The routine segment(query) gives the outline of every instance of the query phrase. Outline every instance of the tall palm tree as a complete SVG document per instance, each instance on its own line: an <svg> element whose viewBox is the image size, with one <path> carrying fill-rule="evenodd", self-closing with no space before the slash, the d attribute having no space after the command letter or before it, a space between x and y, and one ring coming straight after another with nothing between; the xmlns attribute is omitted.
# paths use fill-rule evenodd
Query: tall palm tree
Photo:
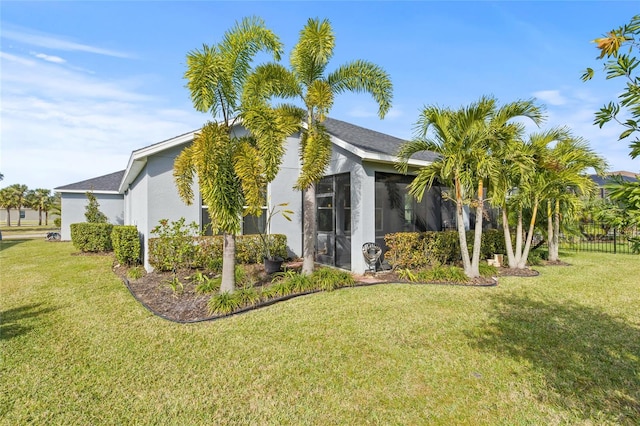
<svg viewBox="0 0 640 426"><path fill-rule="evenodd" d="M204 45L202 49L188 52L185 76L195 110L210 113L221 121L206 123L196 136L192 145L184 149L176 159L174 166L174 176L179 195L189 205L194 199L192 187L194 176L197 178L203 201L208 207L214 231L223 233L223 264L221 292L230 292L235 290L235 235L240 231L241 219L245 204L249 206L248 212L254 212L264 204L262 188L277 172L281 159L282 145L286 137L298 127L299 119L286 114L289 108L275 109L267 106L268 95L249 91L246 83L254 73L251 60L261 51L273 56L274 60L280 60L282 47L278 37L267 28L261 19L253 17L244 19L226 32L221 42L213 46ZM249 136L237 136L233 126L242 119L243 126L249 130ZM266 77L261 83L268 87L270 81Z"/></svg>
<svg viewBox="0 0 640 426"><path fill-rule="evenodd" d="M303 273L309 274L313 271L315 260L316 208L315 184L322 178L331 158L331 146L330 137L322 123L327 116L334 103L336 95L346 92L365 92L371 95L378 105L378 116L383 119L391 107L392 93L392 84L388 73L377 65L365 60L355 60L344 64L329 73L328 68L334 51L335 38L330 21L310 18L300 32L299 39L290 55L290 71L280 67L278 72L285 76L282 80L289 84L288 89L279 92L289 97L296 97L303 102L306 116L302 135L300 153L301 171L294 188L303 192Z"/></svg>
<svg viewBox="0 0 640 426"><path fill-rule="evenodd" d="M48 189L39 188L37 189L31 190L27 193L26 198L27 198L29 207L33 209L38 211L39 219L38 225L42 226L42 213L47 209L47 205L51 196L51 191Z"/></svg>
<svg viewBox="0 0 640 426"><path fill-rule="evenodd" d="M516 269L525 268L533 237L539 205L545 198L550 185L550 179L551 173L554 168L550 145L558 141L569 137L567 130L562 128L554 128L549 130L530 134L526 140L514 140L511 148L519 151L519 157L507 159L506 167L510 167L516 172L509 174L503 167L501 176L494 180L493 202L502 207L502 223L509 267ZM515 214L515 250L512 242L509 223L510 211ZM530 220L526 234L524 228L525 212L529 212Z"/></svg>
<svg viewBox="0 0 640 426"><path fill-rule="evenodd" d="M517 101L498 107L496 99L488 97L482 97L467 107L456 110L434 106L428 106L423 109L416 125L416 138L402 145L398 153L400 161L398 168L403 172L408 172L408 161L412 155L425 150L436 152L439 156L433 163L418 170L416 177L409 186L410 193L420 200L426 191L437 181L448 184L453 190L453 200L456 204L456 219L464 271L466 275L473 278L479 276L479 262L486 189L498 173L500 160L496 154L498 147L522 131L522 125L510 120L519 117L526 117L539 124L543 118L541 109L531 101ZM465 204L475 209L475 223L473 253L469 254L467 242L463 211Z"/></svg>
<svg viewBox="0 0 640 426"><path fill-rule="evenodd" d="M17 207L18 201L16 194L10 187L4 187L0 192L0 207L6 209L7 215L6 222L6 226L9 227L11 226L11 220L10 216L11 210Z"/></svg>
<svg viewBox="0 0 640 426"><path fill-rule="evenodd" d="M598 174L602 174L607 167L606 161L595 153L584 139L570 136L561 140L551 149L550 157L554 159L554 167L546 170L549 184L546 194L547 202L547 238L549 250L549 261L557 261L559 257L559 239L561 216L561 205L565 205L565 212L571 207L575 210L580 201L580 197L595 190L595 183L585 172L592 167Z"/></svg>
<svg viewBox="0 0 640 426"><path fill-rule="evenodd" d="M16 201L15 207L20 213L20 209L25 205L26 200L26 196L28 189L27 185L21 184L14 184L8 187L13 193L15 197ZM17 226L21 226L21 218L19 214L18 219Z"/></svg>

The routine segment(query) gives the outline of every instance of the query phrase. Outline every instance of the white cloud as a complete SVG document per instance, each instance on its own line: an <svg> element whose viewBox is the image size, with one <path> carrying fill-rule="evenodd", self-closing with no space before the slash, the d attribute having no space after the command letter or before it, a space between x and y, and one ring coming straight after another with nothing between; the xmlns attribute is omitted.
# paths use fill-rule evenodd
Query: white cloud
<svg viewBox="0 0 640 426"><path fill-rule="evenodd" d="M141 82L143 77L107 80L46 61L35 61L14 55L2 54L2 72L0 76L2 125L0 131L2 146L0 170L5 176L3 186L21 182L32 188L39 187L52 188L124 169L132 150L196 129L205 121L205 116L194 111L186 99L183 105L170 104L169 100L144 93Z"/></svg>
<svg viewBox="0 0 640 426"><path fill-rule="evenodd" d="M66 62L66 60L62 58L57 56L49 55L43 53L39 53L31 52L32 55L40 59L42 59L46 61L60 64Z"/></svg>
<svg viewBox="0 0 640 426"><path fill-rule="evenodd" d="M88 45L68 40L56 35L38 32L28 29L12 27L3 22L3 30L1 34L2 38L15 41L29 45L34 46L57 50L68 51L77 51L122 58L132 58L130 54L123 52Z"/></svg>
<svg viewBox="0 0 640 426"><path fill-rule="evenodd" d="M545 90L543 91L539 91L532 93L535 97L544 102L549 104L558 106L560 105L564 105L567 103L567 99L561 95L558 90Z"/></svg>

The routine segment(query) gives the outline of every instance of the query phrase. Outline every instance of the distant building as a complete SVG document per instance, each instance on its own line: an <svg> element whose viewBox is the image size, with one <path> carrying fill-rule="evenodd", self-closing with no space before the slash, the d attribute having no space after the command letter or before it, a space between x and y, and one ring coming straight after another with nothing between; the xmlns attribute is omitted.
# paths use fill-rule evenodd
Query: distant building
<svg viewBox="0 0 640 426"><path fill-rule="evenodd" d="M17 226L19 217L22 225L37 225L39 222L39 211L29 208L24 207L19 210L17 209L10 209L10 216L11 226ZM7 209L0 209L0 225L6 226L7 218ZM53 221L58 215L49 214L49 224L53 224ZM46 213L42 211L42 224L45 225L46 221Z"/></svg>
<svg viewBox="0 0 640 426"><path fill-rule="evenodd" d="M605 177L596 175L597 174L590 175L590 178L595 182L598 187L598 196L603 199L608 197L605 187L607 185L614 182L612 177L616 176L620 176L623 181L631 182L638 181L639 174L627 171L615 171L607 173Z"/></svg>

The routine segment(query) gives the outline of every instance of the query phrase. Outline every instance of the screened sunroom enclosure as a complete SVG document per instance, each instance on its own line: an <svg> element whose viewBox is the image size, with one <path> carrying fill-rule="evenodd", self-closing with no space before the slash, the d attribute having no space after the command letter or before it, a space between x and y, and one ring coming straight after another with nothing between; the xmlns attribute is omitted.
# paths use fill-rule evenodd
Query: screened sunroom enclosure
<svg viewBox="0 0 640 426"><path fill-rule="evenodd" d="M450 201L442 200L442 187L436 185L427 191L420 202L408 193L408 185L412 182L413 176L390 173L375 172L375 178L367 182L375 186L375 201L368 205L374 206L374 212L353 212L375 216L374 228L365 232L364 242L375 241L385 252L387 248L383 237L387 234L401 232L441 231L455 228L455 209ZM362 247L352 247L352 195L351 172L324 177L316 186L316 215L317 221L316 240L316 262L351 270L352 250L357 256Z"/></svg>

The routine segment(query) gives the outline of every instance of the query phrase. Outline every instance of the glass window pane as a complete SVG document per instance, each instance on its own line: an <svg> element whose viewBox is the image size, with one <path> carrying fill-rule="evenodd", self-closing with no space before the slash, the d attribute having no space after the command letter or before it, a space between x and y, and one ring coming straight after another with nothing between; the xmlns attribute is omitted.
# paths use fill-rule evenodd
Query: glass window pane
<svg viewBox="0 0 640 426"><path fill-rule="evenodd" d="M263 208L261 216L249 215L243 217L243 225L242 232L244 235L264 233L266 228L266 209Z"/></svg>

